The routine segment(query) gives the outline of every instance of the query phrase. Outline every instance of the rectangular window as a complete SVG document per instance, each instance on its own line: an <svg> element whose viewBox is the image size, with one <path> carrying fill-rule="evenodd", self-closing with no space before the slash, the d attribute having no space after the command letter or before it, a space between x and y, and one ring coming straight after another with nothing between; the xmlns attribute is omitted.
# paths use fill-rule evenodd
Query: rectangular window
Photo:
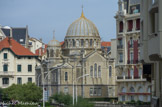
<svg viewBox="0 0 162 107"><path fill-rule="evenodd" d="M122 63L123 61L123 53L119 53L119 62Z"/></svg>
<svg viewBox="0 0 162 107"><path fill-rule="evenodd" d="M140 19L137 19L136 22L136 30L140 30Z"/></svg>
<svg viewBox="0 0 162 107"><path fill-rule="evenodd" d="M128 32L131 31L132 31L133 27L133 20L128 20Z"/></svg>
<svg viewBox="0 0 162 107"><path fill-rule="evenodd" d="M4 85L8 85L9 83L9 78L3 78L2 81L3 86Z"/></svg>
<svg viewBox="0 0 162 107"><path fill-rule="evenodd" d="M18 78L17 79L17 84L22 84L22 78L20 77Z"/></svg>
<svg viewBox="0 0 162 107"><path fill-rule="evenodd" d="M133 64L133 59L134 61L133 55L134 57L133 52L131 52L130 55L130 63Z"/></svg>
<svg viewBox="0 0 162 107"><path fill-rule="evenodd" d="M65 72L65 81L68 81L68 72Z"/></svg>
<svg viewBox="0 0 162 107"><path fill-rule="evenodd" d="M28 65L28 72L32 72L32 65Z"/></svg>
<svg viewBox="0 0 162 107"><path fill-rule="evenodd" d="M17 65L17 71L20 72L21 72L21 65Z"/></svg>
<svg viewBox="0 0 162 107"><path fill-rule="evenodd" d="M98 93L97 91L99 97L100 96L102 95L101 88L98 88Z"/></svg>
<svg viewBox="0 0 162 107"><path fill-rule="evenodd" d="M5 64L3 66L3 71L6 72L8 71L8 66L9 65Z"/></svg>
<svg viewBox="0 0 162 107"><path fill-rule="evenodd" d="M94 88L94 95L97 95L97 88Z"/></svg>
<svg viewBox="0 0 162 107"><path fill-rule="evenodd" d="M93 88L90 88L90 96L93 96Z"/></svg>
<svg viewBox="0 0 162 107"><path fill-rule="evenodd" d="M4 59L7 59L8 58L8 54L6 53L4 53Z"/></svg>
<svg viewBox="0 0 162 107"><path fill-rule="evenodd" d="M32 78L30 76L28 79L28 82L32 82Z"/></svg>
<svg viewBox="0 0 162 107"><path fill-rule="evenodd" d="M84 45L84 41L85 40L81 39L81 44L82 48Z"/></svg>
<svg viewBox="0 0 162 107"><path fill-rule="evenodd" d="M68 92L68 87L64 87L64 94L68 94L69 90Z"/></svg>

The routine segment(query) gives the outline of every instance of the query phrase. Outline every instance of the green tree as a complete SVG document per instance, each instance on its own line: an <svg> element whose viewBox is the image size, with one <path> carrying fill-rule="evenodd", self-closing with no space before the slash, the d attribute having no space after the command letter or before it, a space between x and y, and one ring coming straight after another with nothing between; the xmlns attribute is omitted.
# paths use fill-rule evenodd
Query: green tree
<svg viewBox="0 0 162 107"><path fill-rule="evenodd" d="M50 97L50 102L54 99L57 103L61 104L68 105L72 104L72 98L69 94L65 94L61 92L62 93L56 94Z"/></svg>
<svg viewBox="0 0 162 107"><path fill-rule="evenodd" d="M66 96L65 94L61 92L60 94L56 94L51 97L50 98L50 103L53 99L54 100L58 103L60 104L64 104L65 106L66 107L94 107L94 104L90 103L88 99L85 99L81 97L78 97L78 103L73 106L72 101L72 96L68 94Z"/></svg>
<svg viewBox="0 0 162 107"><path fill-rule="evenodd" d="M16 100L26 102L36 102L40 101L40 100L42 97L42 90L41 88L36 86L34 83L28 82L27 84L17 85L13 84L13 85L5 89L4 88L3 95L3 96L7 96L8 98L8 99L12 100Z"/></svg>

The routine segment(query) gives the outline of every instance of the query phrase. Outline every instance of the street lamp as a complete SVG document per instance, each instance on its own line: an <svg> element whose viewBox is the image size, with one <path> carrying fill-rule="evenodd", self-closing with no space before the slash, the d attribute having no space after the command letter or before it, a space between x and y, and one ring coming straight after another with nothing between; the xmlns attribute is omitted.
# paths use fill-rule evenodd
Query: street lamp
<svg viewBox="0 0 162 107"><path fill-rule="evenodd" d="M53 71L57 69L62 67L64 64L64 63L61 65L56 67L52 70L48 72L47 73L47 74L43 80L43 107L45 107L45 102L44 97L45 99L44 93L44 89L45 81L48 75Z"/></svg>
<svg viewBox="0 0 162 107"><path fill-rule="evenodd" d="M90 75L88 74L84 74L86 75L83 75L77 78L76 81L76 105L77 103L77 83L80 78L83 78ZM74 90L73 89L73 91L74 91Z"/></svg>

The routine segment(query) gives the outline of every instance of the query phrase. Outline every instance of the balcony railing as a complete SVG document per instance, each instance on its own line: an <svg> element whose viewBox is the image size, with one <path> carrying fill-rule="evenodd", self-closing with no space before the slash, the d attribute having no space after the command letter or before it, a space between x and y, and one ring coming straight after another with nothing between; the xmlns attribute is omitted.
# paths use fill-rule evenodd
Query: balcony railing
<svg viewBox="0 0 162 107"><path fill-rule="evenodd" d="M123 31L123 29L122 29L118 31L120 32L118 33L122 33Z"/></svg>
<svg viewBox="0 0 162 107"><path fill-rule="evenodd" d="M120 63L124 62L122 61L124 60L119 60Z"/></svg>
<svg viewBox="0 0 162 107"><path fill-rule="evenodd" d="M12 71L6 71L8 72L4 71L0 71L0 77L4 77L5 76L6 77L15 75L14 74L14 72Z"/></svg>
<svg viewBox="0 0 162 107"><path fill-rule="evenodd" d="M134 29L128 29L127 32L130 32Z"/></svg>
<svg viewBox="0 0 162 107"><path fill-rule="evenodd" d="M145 80L147 79L143 78L142 74L141 76L116 76L116 80L119 82L128 81L147 81Z"/></svg>
<svg viewBox="0 0 162 107"><path fill-rule="evenodd" d="M123 49L123 45L119 45L118 44L117 49Z"/></svg>

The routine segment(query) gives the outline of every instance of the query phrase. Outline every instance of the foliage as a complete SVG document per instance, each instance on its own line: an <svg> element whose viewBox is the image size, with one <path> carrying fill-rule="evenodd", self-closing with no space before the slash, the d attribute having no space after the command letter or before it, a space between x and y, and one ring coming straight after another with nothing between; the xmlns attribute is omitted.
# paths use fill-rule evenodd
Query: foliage
<svg viewBox="0 0 162 107"><path fill-rule="evenodd" d="M89 100L87 99L81 98L83 97L78 97L78 101L77 104L73 105L75 106L70 105L72 106L67 106L70 107L94 107L94 104L89 102Z"/></svg>
<svg viewBox="0 0 162 107"><path fill-rule="evenodd" d="M36 86L34 83L28 82L27 84L17 85L13 84L13 85L3 90L3 99L14 100L16 100L24 102L36 102L40 101L40 100L42 97L42 89Z"/></svg>
<svg viewBox="0 0 162 107"><path fill-rule="evenodd" d="M61 104L68 105L72 104L72 98L69 94L65 95L65 94L61 92L60 94L56 94L51 97L50 98L50 102L51 102L53 98L57 103Z"/></svg>
<svg viewBox="0 0 162 107"><path fill-rule="evenodd" d="M51 103L53 99L54 100L58 103L60 104L64 104L65 106L66 107L94 107L94 104L90 103L88 99L85 99L81 97L78 97L78 103L73 106L72 101L72 96L68 95L70 94L65 95L65 94L61 92L60 94L56 94L51 97L50 96L50 101Z"/></svg>

